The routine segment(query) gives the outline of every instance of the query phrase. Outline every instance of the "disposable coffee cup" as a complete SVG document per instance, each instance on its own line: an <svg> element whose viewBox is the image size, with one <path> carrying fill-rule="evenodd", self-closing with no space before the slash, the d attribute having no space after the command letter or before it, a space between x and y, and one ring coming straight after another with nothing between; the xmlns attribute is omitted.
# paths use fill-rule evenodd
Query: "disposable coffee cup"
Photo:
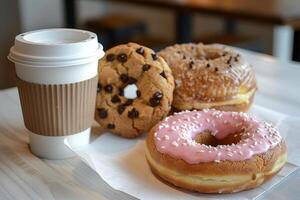
<svg viewBox="0 0 300 200"><path fill-rule="evenodd" d="M98 61L104 54L102 45L98 43L96 34L88 31L73 29L45 29L24 33L16 36L14 46L10 49L9 60L15 63L18 90L23 114L24 123L29 132L30 148L33 154L48 159L61 159L74 156L73 152L65 145L66 140L72 147L76 148L89 143L91 126L94 116L97 87L97 75Z"/></svg>

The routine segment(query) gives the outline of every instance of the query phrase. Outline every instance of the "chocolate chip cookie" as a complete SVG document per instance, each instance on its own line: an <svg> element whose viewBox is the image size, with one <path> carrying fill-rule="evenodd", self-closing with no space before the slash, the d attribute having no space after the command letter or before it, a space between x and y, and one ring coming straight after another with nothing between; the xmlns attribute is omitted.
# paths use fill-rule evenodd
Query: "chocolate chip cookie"
<svg viewBox="0 0 300 200"><path fill-rule="evenodd" d="M103 58L99 62L99 78L95 117L97 122L111 132L124 137L131 138L136 137L150 129L154 125L168 114L171 108L174 86L174 80L169 67L162 57L158 56L154 51L146 47L133 43L119 45L108 50Z"/></svg>

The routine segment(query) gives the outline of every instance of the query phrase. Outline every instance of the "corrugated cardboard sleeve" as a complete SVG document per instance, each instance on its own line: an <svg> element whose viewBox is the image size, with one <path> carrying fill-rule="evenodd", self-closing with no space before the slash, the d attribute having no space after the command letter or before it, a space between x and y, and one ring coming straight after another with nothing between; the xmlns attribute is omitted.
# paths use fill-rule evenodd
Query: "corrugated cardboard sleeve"
<svg viewBox="0 0 300 200"><path fill-rule="evenodd" d="M47 136L62 136L71 135L85 130L90 127L93 121L95 106L98 76L93 77L93 78L80 82L68 84L48 85L32 83L17 78L17 83L23 114L24 122L27 129L36 134Z"/></svg>

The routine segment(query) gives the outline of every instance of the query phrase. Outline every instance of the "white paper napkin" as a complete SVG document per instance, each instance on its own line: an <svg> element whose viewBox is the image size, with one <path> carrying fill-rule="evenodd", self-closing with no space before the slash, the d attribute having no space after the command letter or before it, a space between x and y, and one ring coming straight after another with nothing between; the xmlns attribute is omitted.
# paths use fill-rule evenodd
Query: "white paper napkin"
<svg viewBox="0 0 300 200"><path fill-rule="evenodd" d="M291 158L295 164L287 163L283 169L272 179L259 187L251 190L233 194L221 194L213 195L197 193L179 189L168 184L153 175L145 159L145 143L144 145L145 136L137 139L126 139L115 136L109 133L105 133L99 137L89 145L78 149L73 149L77 154L111 186L115 189L131 195L137 198L146 200L161 199L177 200L182 199L188 200L197 199L256 199L297 169L297 165L299 164L300 158ZM296 119L291 119L287 116L259 106L253 106L250 113L254 114L259 118L269 122L276 126L280 131L284 138L286 138L288 134L292 134L288 124L285 122L294 120L293 124L300 124L300 120Z"/></svg>

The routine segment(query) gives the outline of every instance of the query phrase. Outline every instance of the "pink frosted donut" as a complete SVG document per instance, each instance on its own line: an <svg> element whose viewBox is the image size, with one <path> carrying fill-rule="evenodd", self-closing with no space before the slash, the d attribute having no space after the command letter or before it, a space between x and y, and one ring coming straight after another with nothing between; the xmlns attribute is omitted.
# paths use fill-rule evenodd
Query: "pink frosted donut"
<svg viewBox="0 0 300 200"><path fill-rule="evenodd" d="M225 112L214 110L205 110L201 111L187 111L178 113L165 119L152 128L147 139L147 146L146 157L154 173L173 184L183 188L208 193L226 193L235 192L255 187L259 185L279 171L283 166L286 161L286 148L283 140L276 129L266 122L262 122L244 113L232 112Z"/></svg>

